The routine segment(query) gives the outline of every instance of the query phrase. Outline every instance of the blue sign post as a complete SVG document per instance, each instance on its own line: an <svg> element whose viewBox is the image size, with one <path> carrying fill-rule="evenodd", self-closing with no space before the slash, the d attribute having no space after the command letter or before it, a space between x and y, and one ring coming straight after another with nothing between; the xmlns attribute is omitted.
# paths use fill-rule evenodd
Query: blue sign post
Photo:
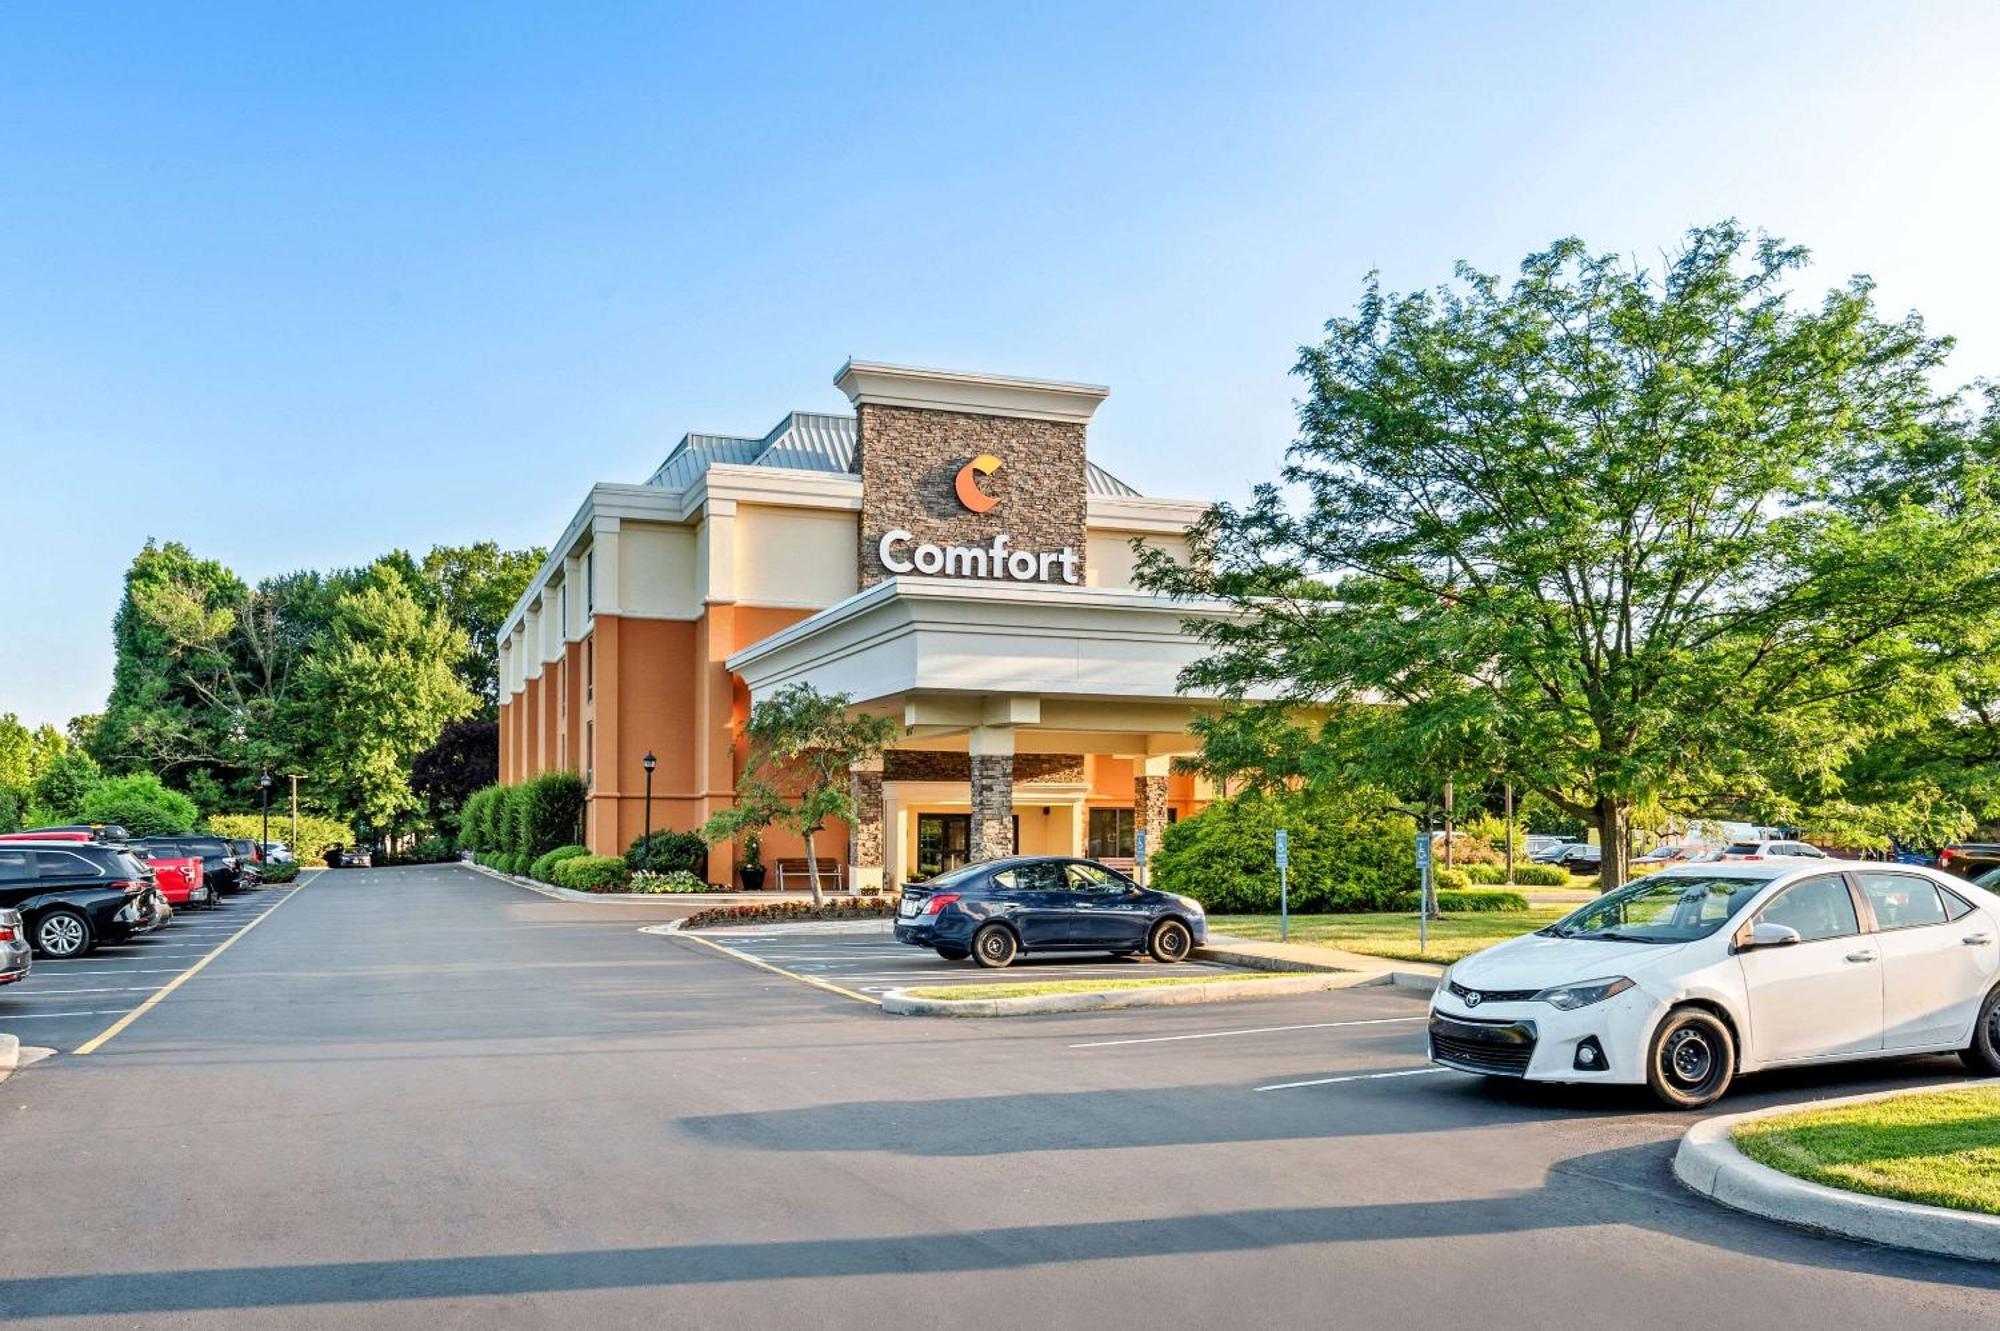
<svg viewBox="0 0 2000 1331"><path fill-rule="evenodd" d="M1281 927L1281 941L1288 940L1288 831L1284 827L1275 830L1275 856L1280 875Z"/></svg>
<svg viewBox="0 0 2000 1331"><path fill-rule="evenodd" d="M1141 828L1135 831L1135 870L1139 881L1143 886L1148 883L1146 868L1148 849L1147 829Z"/></svg>
<svg viewBox="0 0 2000 1331"><path fill-rule="evenodd" d="M1432 845L1428 829L1420 827L1415 836L1415 857L1420 879L1419 951L1427 950L1427 926L1432 900Z"/></svg>

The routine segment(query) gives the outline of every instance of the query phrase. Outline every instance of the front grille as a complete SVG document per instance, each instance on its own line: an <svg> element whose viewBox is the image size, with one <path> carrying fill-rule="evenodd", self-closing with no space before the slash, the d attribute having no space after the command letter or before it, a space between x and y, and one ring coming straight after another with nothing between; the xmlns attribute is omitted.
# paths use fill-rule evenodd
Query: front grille
<svg viewBox="0 0 2000 1331"><path fill-rule="evenodd" d="M1484 1003L1501 1002L1532 1002L1539 990L1473 990L1454 981L1447 984L1448 990L1458 998L1474 1006Z"/></svg>
<svg viewBox="0 0 2000 1331"><path fill-rule="evenodd" d="M1533 1023L1477 1024L1433 1016L1429 1029L1432 1057L1437 1061L1475 1072L1500 1075L1523 1076L1532 1060L1537 1042L1537 1033Z"/></svg>

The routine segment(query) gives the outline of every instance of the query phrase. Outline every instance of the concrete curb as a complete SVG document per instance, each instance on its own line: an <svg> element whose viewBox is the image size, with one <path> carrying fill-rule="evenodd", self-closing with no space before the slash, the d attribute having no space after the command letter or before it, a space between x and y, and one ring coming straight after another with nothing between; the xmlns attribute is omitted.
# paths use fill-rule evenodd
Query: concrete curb
<svg viewBox="0 0 2000 1331"><path fill-rule="evenodd" d="M804 934L830 934L873 933L890 937L892 920L863 918L813 921L780 921L709 927L698 930L684 930L687 916L669 922L641 927L640 932L662 934L717 935L725 938L738 935L763 935L773 932L784 932Z"/></svg>
<svg viewBox="0 0 2000 1331"><path fill-rule="evenodd" d="M1294 978L1209 982L991 999L949 1000L911 997L906 989L891 990L881 997L883 1012L900 1016L985 1018L1221 1002L1290 995L1350 987L1367 981L1367 977L1342 973L1303 975Z"/></svg>
<svg viewBox="0 0 2000 1331"><path fill-rule="evenodd" d="M1193 959L1255 970L1346 975L1351 986L1388 985L1428 993L1436 989L1440 977L1424 972L1392 969L1362 970L1325 963L1232 948L1226 944L1209 944L1195 949L1192 954Z"/></svg>
<svg viewBox="0 0 2000 1331"><path fill-rule="evenodd" d="M1694 1126L1683 1137L1672 1164L1676 1176L1687 1188L1732 1209L1815 1231L1896 1247L1985 1262L2000 1262L2000 1216L1918 1204L1840 1190L1791 1176L1752 1160L1735 1146L1731 1134L1742 1123L1786 1114L1964 1087L2000 1086L2000 1079L1987 1079L1945 1088L1930 1086L1825 1099L1712 1118Z"/></svg>
<svg viewBox="0 0 2000 1331"><path fill-rule="evenodd" d="M57 1051L47 1048L21 1045L18 1038L10 1034L0 1034L0 1082L5 1082L15 1071L53 1055Z"/></svg>
<svg viewBox="0 0 2000 1331"><path fill-rule="evenodd" d="M666 901L685 901L708 904L732 904L793 899L770 893L596 893L578 891L494 870L471 861L455 861L458 865L495 880L525 889L556 900L589 903L658 903Z"/></svg>

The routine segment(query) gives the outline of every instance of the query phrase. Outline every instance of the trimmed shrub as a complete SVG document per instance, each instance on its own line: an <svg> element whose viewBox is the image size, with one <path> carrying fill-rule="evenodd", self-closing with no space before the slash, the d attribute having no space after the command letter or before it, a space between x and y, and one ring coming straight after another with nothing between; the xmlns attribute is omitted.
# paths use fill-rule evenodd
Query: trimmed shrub
<svg viewBox="0 0 2000 1331"><path fill-rule="evenodd" d="M693 913L682 923L683 930L774 922L888 917L894 914L898 898L889 896L871 898L849 897L828 899L822 908L815 909L809 900L789 900L714 907Z"/></svg>
<svg viewBox="0 0 2000 1331"><path fill-rule="evenodd" d="M475 858L490 848L490 813L496 787L488 785L469 796L460 811L458 843L460 849L474 852Z"/></svg>
<svg viewBox="0 0 2000 1331"><path fill-rule="evenodd" d="M554 883L552 875L554 867L559 862L589 854L588 849L582 845L570 844L547 851L533 861L530 867L529 876L544 882Z"/></svg>
<svg viewBox="0 0 2000 1331"><path fill-rule="evenodd" d="M645 868L659 875L680 871L701 878L707 870L708 846L699 834L690 831L684 832L661 830L653 833L650 839L650 856L648 852L649 840L643 836L633 841L624 856L625 863L635 871Z"/></svg>
<svg viewBox="0 0 2000 1331"><path fill-rule="evenodd" d="M559 861L554 867L556 885L582 891L597 892L625 890L629 874L625 861L621 857L590 855L586 854Z"/></svg>
<svg viewBox="0 0 2000 1331"><path fill-rule="evenodd" d="M1516 886L1564 886L1570 882L1570 876L1566 870L1559 866L1528 863L1517 865L1514 877Z"/></svg>
<svg viewBox="0 0 2000 1331"><path fill-rule="evenodd" d="M280 884L296 880L300 871L300 865L294 861L285 863L268 863L262 866L262 881L267 884Z"/></svg>
<svg viewBox="0 0 2000 1331"><path fill-rule="evenodd" d="M1463 891L1471 886L1471 880L1466 868L1436 866L1433 870L1433 885L1436 892Z"/></svg>
<svg viewBox="0 0 2000 1331"><path fill-rule="evenodd" d="M421 839L407 850L393 852L385 851L375 858L376 867L400 865L416 865L442 863L454 860L458 857L450 844L440 837L430 836Z"/></svg>
<svg viewBox="0 0 2000 1331"><path fill-rule="evenodd" d="M1439 889L1434 893L1439 911L1447 913L1476 913L1506 911L1526 911L1529 907L1527 899L1516 891L1485 889L1455 890ZM1419 895L1414 891L1400 896L1395 904L1395 910L1415 912L1419 909Z"/></svg>
<svg viewBox="0 0 2000 1331"><path fill-rule="evenodd" d="M350 826L331 818L301 813L298 821L297 844L290 846L302 865L324 865L324 848L335 845L348 846L355 844L356 838ZM263 831L263 819L260 813L212 814L203 823L210 833L227 838L261 840ZM274 807L270 823L273 840L287 840L293 835L289 811L281 816Z"/></svg>
<svg viewBox="0 0 2000 1331"><path fill-rule="evenodd" d="M638 893L658 894L679 893L698 893L710 891L709 885L691 873L678 869L665 873L640 872L632 877L628 890Z"/></svg>
<svg viewBox="0 0 2000 1331"><path fill-rule="evenodd" d="M577 774L567 772L551 772L543 774L516 788L516 852L527 857L530 864L541 855L558 847L574 843L579 835L586 790Z"/></svg>
<svg viewBox="0 0 2000 1331"><path fill-rule="evenodd" d="M147 772L101 780L84 797L80 811L82 821L121 825L135 836L170 835L188 832L194 827L198 811L194 802L182 793L165 787L156 776Z"/></svg>
<svg viewBox="0 0 2000 1331"><path fill-rule="evenodd" d="M1506 882L1504 865L1483 863L1474 863L1463 866L1468 881L1473 885L1496 885Z"/></svg>
<svg viewBox="0 0 2000 1331"><path fill-rule="evenodd" d="M1152 887L1200 899L1210 913L1271 913L1278 909L1278 876L1274 856L1273 833L1281 825L1289 831L1291 910L1310 913L1388 909L1399 894L1415 889L1414 845L1408 820L1381 812L1389 797L1364 787L1334 792L1248 793L1214 803L1198 814L1170 825L1151 861Z"/></svg>

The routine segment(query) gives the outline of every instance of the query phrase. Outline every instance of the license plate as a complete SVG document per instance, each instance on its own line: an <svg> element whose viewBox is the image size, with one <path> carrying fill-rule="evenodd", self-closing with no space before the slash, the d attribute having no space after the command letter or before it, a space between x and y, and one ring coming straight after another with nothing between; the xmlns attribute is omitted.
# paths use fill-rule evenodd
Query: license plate
<svg viewBox="0 0 2000 1331"><path fill-rule="evenodd" d="M899 918L908 919L919 915L921 908L921 900L914 898L905 898L899 903L898 914Z"/></svg>

